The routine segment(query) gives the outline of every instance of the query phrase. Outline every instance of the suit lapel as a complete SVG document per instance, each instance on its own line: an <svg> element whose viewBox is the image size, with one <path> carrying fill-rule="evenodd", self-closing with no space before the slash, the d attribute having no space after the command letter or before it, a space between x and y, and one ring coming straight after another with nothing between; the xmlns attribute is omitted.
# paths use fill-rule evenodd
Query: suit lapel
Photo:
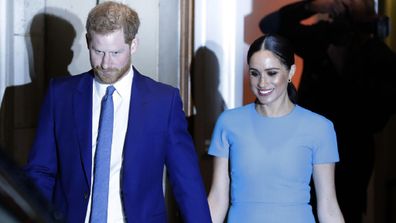
<svg viewBox="0 0 396 223"><path fill-rule="evenodd" d="M92 155L92 88L93 74L91 70L89 73L84 75L81 79L76 90L73 95L73 113L76 130L77 137L78 137L80 153L81 161L86 179L87 184L90 185L91 177Z"/></svg>
<svg viewBox="0 0 396 223"><path fill-rule="evenodd" d="M73 94L73 115L76 128L76 133L78 138L81 161L86 179L87 184L91 185L92 150L92 88L93 74L91 70L90 72L81 78L76 89ZM144 79L145 77L139 73L135 68L134 70L134 74L131 93L131 98L127 131L124 146L123 172L125 169L124 167L132 165L134 163L130 158L125 159L125 157L133 157L133 145L139 141L138 133L144 124L144 106L149 100L149 90Z"/></svg>
<svg viewBox="0 0 396 223"><path fill-rule="evenodd" d="M135 68L134 70L134 74L131 93L131 98L129 114L127 131L125 140L123 153L124 155L123 163L126 167L133 164L133 162L129 162L130 157L136 157L133 155L134 151L133 148L135 144L140 141L138 132L143 128L144 122L145 105L149 100L149 90L146 85L145 77L139 73Z"/></svg>

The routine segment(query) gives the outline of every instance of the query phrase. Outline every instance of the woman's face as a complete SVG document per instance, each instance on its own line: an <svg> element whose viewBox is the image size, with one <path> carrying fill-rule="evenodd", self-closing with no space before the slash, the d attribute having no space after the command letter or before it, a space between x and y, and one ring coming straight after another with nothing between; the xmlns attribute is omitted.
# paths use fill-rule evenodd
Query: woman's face
<svg viewBox="0 0 396 223"><path fill-rule="evenodd" d="M279 105L289 100L288 96L287 91L288 80L291 79L294 73L294 64L291 69L292 70L288 70L275 55L271 52L267 50L260 50L253 54L249 62L249 66L250 86L253 93L257 98L259 103L263 105Z"/></svg>

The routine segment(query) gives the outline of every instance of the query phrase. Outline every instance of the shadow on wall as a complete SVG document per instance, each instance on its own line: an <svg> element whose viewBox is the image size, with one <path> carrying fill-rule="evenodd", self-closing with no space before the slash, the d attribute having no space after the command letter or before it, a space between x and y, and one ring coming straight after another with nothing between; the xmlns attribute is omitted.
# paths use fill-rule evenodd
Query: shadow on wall
<svg viewBox="0 0 396 223"><path fill-rule="evenodd" d="M218 89L220 80L220 66L216 54L210 49L206 47L200 47L194 55L190 69L192 94L193 114L192 116L188 117L188 123L189 131L193 138L199 161L201 170L201 174L205 185L206 191L208 192L212 181L213 163L212 157L207 154L207 152L215 123L218 117L225 108L225 103ZM181 223L182 221L181 217L178 212L176 202L172 196L167 202L168 216L168 222ZM171 194L171 190L170 187L166 187L167 192L164 194Z"/></svg>
<svg viewBox="0 0 396 223"><path fill-rule="evenodd" d="M194 115L190 119L190 131L193 136L194 141L199 157L201 166L201 170L207 192L211 184L213 168L213 163L211 156L207 155L207 151L210 144L212 134L217 118L225 109L225 103L218 89L220 82L220 68L218 59L215 53L210 49L206 47L200 47L196 52L193 59L191 69L191 78L192 100L194 108Z"/></svg>
<svg viewBox="0 0 396 223"><path fill-rule="evenodd" d="M73 54L71 47L76 36L75 27L67 20L78 21L77 17L70 13L66 15L64 10L53 8L46 8L46 13L39 13L34 16L27 31L26 40L27 52L29 56L29 70L31 79L31 83L18 86L10 86L6 88L0 111L0 144L5 152L21 166L26 162L29 150L33 140L39 112L39 110L48 81L53 77L70 75L68 71L68 65L72 62ZM56 13L69 18L66 20L56 15ZM19 74L10 74L14 76Z"/></svg>

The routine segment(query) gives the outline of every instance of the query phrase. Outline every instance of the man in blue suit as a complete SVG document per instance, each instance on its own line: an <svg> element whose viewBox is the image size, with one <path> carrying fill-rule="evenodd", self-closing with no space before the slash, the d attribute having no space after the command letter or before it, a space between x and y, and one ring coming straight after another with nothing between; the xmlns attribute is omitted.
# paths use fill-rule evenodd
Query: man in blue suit
<svg viewBox="0 0 396 223"><path fill-rule="evenodd" d="M47 198L64 214L64 219L68 222L166 222L167 218L162 186L163 172L165 165L182 216L185 222L211 222L205 191L199 170L198 162L191 138L187 130L187 125L178 90L142 75L132 66L131 57L136 50L138 44L135 36L139 27L139 19L136 12L124 4L112 2L105 2L92 9L88 16L86 27L87 31L86 35L92 70L79 75L51 80L41 113L37 133L26 168L28 174ZM102 151L100 139L103 113L105 115L103 100L112 97L111 127L105 127L113 132L104 140L110 141L108 180L98 180L103 174L98 174L99 169L98 165L105 166L95 155ZM95 194L98 185L105 188L106 193ZM112 94L104 96L108 86L114 90ZM99 203L103 206L104 199L105 207L99 211L96 207Z"/></svg>

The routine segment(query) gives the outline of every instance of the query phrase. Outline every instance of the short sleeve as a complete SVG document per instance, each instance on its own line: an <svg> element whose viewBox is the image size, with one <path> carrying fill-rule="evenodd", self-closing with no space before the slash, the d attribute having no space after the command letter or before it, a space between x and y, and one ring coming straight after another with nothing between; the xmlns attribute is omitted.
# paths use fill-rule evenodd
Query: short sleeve
<svg viewBox="0 0 396 223"><path fill-rule="evenodd" d="M339 160L339 155L338 151L336 134L332 122L328 120L324 120L326 121L321 125L318 125L317 131L315 131L316 136L315 143L316 144L313 153L313 164L328 163L338 162Z"/></svg>
<svg viewBox="0 0 396 223"><path fill-rule="evenodd" d="M219 157L228 157L229 155L229 149L230 145L229 140L227 136L227 132L225 118L224 111L223 113L218 119L215 126L212 137L211 142L208 153L211 155Z"/></svg>

